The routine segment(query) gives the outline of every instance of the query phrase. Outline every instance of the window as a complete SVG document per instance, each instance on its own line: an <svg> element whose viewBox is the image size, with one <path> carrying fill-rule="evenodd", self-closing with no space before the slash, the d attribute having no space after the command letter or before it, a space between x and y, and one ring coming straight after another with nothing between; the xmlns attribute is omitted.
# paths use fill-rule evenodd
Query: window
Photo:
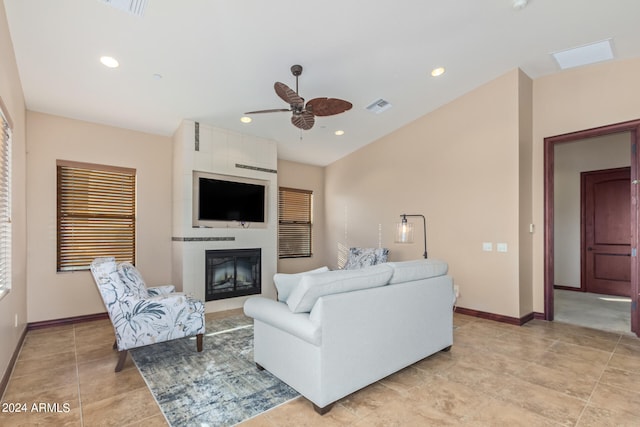
<svg viewBox="0 0 640 427"><path fill-rule="evenodd" d="M0 298L11 289L11 254L12 250L11 237L12 228L11 219L11 192L12 182L11 127L11 122L3 103L0 99L0 114L1 118L0 141Z"/></svg>
<svg viewBox="0 0 640 427"><path fill-rule="evenodd" d="M279 192L278 206L279 228L278 232L279 240L279 258L311 257L312 253L312 191L280 187Z"/></svg>
<svg viewBox="0 0 640 427"><path fill-rule="evenodd" d="M132 169L63 161L57 160L57 271L70 271L87 269L95 257L114 256L118 262L127 261L135 263L135 206L136 170Z"/></svg>

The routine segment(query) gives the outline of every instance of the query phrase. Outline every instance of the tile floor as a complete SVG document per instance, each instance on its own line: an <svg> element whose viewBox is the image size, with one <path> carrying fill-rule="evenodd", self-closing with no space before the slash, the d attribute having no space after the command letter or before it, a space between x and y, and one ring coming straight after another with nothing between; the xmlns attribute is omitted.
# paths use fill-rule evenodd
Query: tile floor
<svg viewBox="0 0 640 427"><path fill-rule="evenodd" d="M630 335L606 332L556 322L534 321L520 327L455 314L454 348L448 353L438 353L339 401L329 413L322 417L316 414L307 400L299 398L245 422L242 426L433 426L456 425L491 426L640 426L640 340ZM117 374L113 372L117 357L112 349L113 333L109 322L101 321L29 331L2 402L28 404L28 413L0 413L0 426L34 425L63 426L161 426L167 423L130 358L123 371ZM31 412L32 404L41 402L50 404L48 412ZM217 317L238 313L234 311L210 316Z"/></svg>

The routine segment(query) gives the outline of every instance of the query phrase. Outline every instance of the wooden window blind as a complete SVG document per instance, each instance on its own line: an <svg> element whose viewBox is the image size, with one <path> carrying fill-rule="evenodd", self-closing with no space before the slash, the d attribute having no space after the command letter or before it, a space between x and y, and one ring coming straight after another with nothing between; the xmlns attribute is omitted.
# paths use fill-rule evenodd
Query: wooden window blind
<svg viewBox="0 0 640 427"><path fill-rule="evenodd" d="M57 168L57 271L87 270L95 257L114 256L118 262L127 261L135 264L135 208L136 170L124 168L62 161L58 160Z"/></svg>
<svg viewBox="0 0 640 427"><path fill-rule="evenodd" d="M12 212L11 205L12 197L11 193L12 181L12 165L11 122L3 103L0 101L0 114L1 118L0 141L0 297L8 292L11 287L11 277L12 227L11 216Z"/></svg>
<svg viewBox="0 0 640 427"><path fill-rule="evenodd" d="M312 253L312 191L280 187L279 190L278 207L279 227L278 232L279 258L311 257Z"/></svg>

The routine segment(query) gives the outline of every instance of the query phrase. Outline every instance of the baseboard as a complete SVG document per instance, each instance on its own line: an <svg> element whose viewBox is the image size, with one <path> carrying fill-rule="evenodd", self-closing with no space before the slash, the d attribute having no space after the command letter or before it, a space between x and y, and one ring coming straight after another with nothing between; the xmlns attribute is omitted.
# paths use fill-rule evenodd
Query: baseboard
<svg viewBox="0 0 640 427"><path fill-rule="evenodd" d="M574 291L581 292L585 292L585 290L583 288L579 287L575 287L559 285L554 285L553 287L554 289L563 290Z"/></svg>
<svg viewBox="0 0 640 427"><path fill-rule="evenodd" d="M0 383L0 397L4 396L5 391L10 379L14 366L19 354L25 339L27 331L25 327L15 348L15 349Z"/></svg>
<svg viewBox="0 0 640 427"><path fill-rule="evenodd" d="M58 319L36 322L32 322L28 323L27 330L33 330L40 329L57 326L81 323L89 321L108 319L108 314L105 312L95 314L72 317L68 318Z"/></svg>
<svg viewBox="0 0 640 427"><path fill-rule="evenodd" d="M475 310L462 307L456 307L455 312L457 313L490 320L514 325L521 326L537 317L536 314L532 312L520 318L511 317L502 315Z"/></svg>

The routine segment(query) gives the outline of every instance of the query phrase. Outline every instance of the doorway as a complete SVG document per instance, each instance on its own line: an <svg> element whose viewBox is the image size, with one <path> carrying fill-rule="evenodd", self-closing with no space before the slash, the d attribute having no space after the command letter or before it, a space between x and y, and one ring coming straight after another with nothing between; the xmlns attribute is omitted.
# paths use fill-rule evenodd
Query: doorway
<svg viewBox="0 0 640 427"><path fill-rule="evenodd" d="M566 251L559 251L555 248L559 241L564 242L563 237L556 240L554 223L555 219L555 210L561 208L560 204L556 207L554 184L555 178L555 148L580 141L610 135L624 133L628 136L627 150L630 167L631 183L629 189L628 199L630 203L629 216L626 228L630 236L630 246L632 250L629 271L631 300L631 331L640 336L640 316L638 310L638 269L639 261L635 252L638 246L638 206L636 202L638 193L638 166L637 141L640 128L640 120L606 126L552 137L544 138L544 171L545 175L544 190L545 207L544 242L544 255L545 263L544 286L545 308L544 319L549 320L554 320L554 286L556 282L556 267L561 271L565 264L557 262L556 257ZM579 289L583 283L574 281L563 285ZM580 255L580 250L567 252Z"/></svg>

